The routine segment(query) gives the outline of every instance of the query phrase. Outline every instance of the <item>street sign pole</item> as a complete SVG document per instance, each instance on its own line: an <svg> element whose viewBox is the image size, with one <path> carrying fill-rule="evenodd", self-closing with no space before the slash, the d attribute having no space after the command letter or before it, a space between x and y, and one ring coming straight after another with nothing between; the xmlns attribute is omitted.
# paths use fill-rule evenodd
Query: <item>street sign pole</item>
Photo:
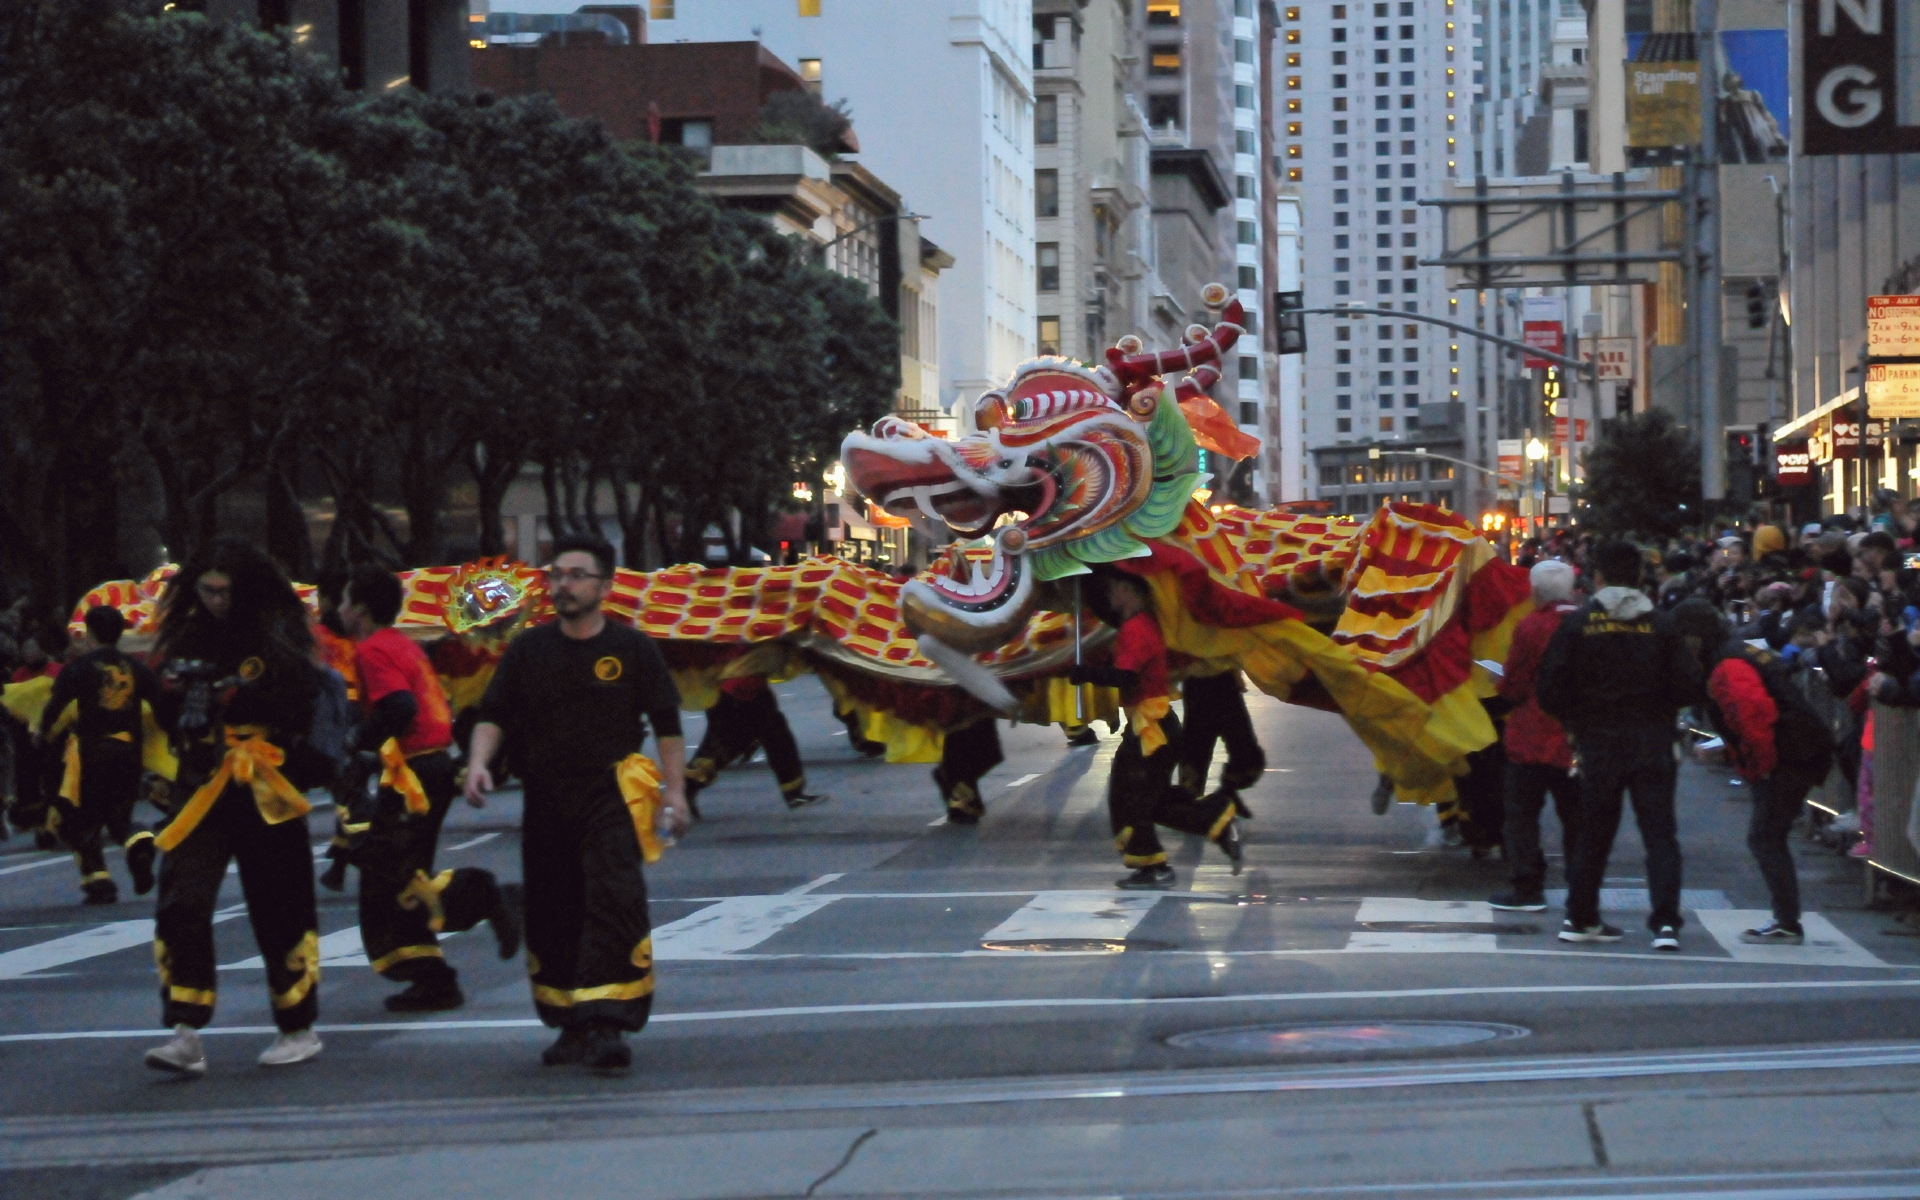
<svg viewBox="0 0 1920 1200"><path fill-rule="evenodd" d="M1698 404L1703 498L1710 504L1726 496L1726 468L1720 390L1720 359L1722 335L1722 304L1719 262L1719 186L1717 138L1717 100L1721 77L1717 40L1717 0L1694 0L1701 120L1700 141L1696 163L1695 211L1696 301L1690 321L1698 384Z"/></svg>

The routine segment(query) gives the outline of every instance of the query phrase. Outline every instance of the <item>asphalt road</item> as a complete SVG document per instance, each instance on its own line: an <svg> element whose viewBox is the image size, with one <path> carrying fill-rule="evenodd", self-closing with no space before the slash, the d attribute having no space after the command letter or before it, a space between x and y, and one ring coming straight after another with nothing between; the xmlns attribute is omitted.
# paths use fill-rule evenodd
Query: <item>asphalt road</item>
<svg viewBox="0 0 1920 1200"><path fill-rule="evenodd" d="M926 767L857 760L814 681L778 688L826 805L786 813L764 765L737 766L701 798L707 819L649 872L659 983L655 1017L622 1078L543 1068L521 962L499 962L484 929L446 942L469 998L460 1012L395 1018L358 948L351 897L321 892L323 1055L302 1067L269 1073L252 1062L270 1036L267 994L243 911L216 927L223 973L206 1080L180 1084L142 1069L139 1052L160 1039L144 898L82 909L70 863L13 841L0 848L0 1197L513 1196L520 1197L1267 1195L1467 1196L1730 1195L1825 1198L1920 1195L1920 939L1888 936L1889 918L1860 908L1859 867L1809 844L1798 847L1813 939L1803 950L1742 948L1734 936L1766 901L1742 844L1747 804L1722 771L1684 768L1681 820L1689 916L1681 956L1650 951L1637 835L1627 821L1609 878L1609 915L1629 936L1612 947L1565 947L1553 938L1560 914L1493 914L1481 902L1504 883L1501 864L1431 844L1431 813L1406 806L1372 816L1369 758L1336 718L1254 697L1254 716L1272 766L1250 798L1249 870L1234 879L1215 850L1177 845L1180 890L1159 897L1120 893L1101 792L1115 741L1071 751L1055 729L1002 730L1008 760L987 777L988 818L977 829L944 826ZM483 811L455 810L440 859L518 878L518 800L508 792Z"/></svg>

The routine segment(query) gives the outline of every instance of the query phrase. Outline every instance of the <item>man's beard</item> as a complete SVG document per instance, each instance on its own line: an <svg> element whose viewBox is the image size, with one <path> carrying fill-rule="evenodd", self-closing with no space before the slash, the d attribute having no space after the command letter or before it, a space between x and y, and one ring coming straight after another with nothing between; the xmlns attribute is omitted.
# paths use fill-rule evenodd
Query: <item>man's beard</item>
<svg viewBox="0 0 1920 1200"><path fill-rule="evenodd" d="M555 613L564 618L571 618L584 615L593 609L594 603L577 599L565 593L557 593L553 599Z"/></svg>

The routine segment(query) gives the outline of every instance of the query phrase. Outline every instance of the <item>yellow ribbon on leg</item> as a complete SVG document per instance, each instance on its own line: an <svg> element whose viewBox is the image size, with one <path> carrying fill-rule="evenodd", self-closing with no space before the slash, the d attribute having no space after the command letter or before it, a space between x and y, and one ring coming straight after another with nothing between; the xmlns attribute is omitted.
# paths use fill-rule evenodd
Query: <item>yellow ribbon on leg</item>
<svg viewBox="0 0 1920 1200"><path fill-rule="evenodd" d="M1128 708L1129 728L1139 740L1143 757L1149 756L1167 744L1167 738L1159 722L1171 712L1170 698L1163 695L1150 697Z"/></svg>
<svg viewBox="0 0 1920 1200"><path fill-rule="evenodd" d="M657 861L663 852L664 846L657 831L657 815L660 807L659 774L656 764L644 755L635 752L615 766L616 778L621 796L629 809L644 862L651 863Z"/></svg>
<svg viewBox="0 0 1920 1200"><path fill-rule="evenodd" d="M236 782L249 786L262 818L270 826L305 816L312 808L303 795L277 770L285 760L285 753L266 739L265 731L259 727L238 726L225 729L225 738L228 749L217 772L193 794L177 816L156 836L156 844L161 851L171 851L191 834L229 785Z"/></svg>
<svg viewBox="0 0 1920 1200"><path fill-rule="evenodd" d="M403 797L407 812L414 815L426 814L430 807L421 782L402 751L396 738L389 738L380 746L379 755L382 766L380 786L390 789Z"/></svg>

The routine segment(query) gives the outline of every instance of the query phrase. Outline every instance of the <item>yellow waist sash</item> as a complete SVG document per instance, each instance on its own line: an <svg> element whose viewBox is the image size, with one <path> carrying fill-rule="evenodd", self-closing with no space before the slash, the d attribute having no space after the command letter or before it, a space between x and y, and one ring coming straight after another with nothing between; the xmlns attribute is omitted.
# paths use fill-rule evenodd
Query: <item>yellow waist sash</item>
<svg viewBox="0 0 1920 1200"><path fill-rule="evenodd" d="M1129 727L1140 742L1142 755L1149 756L1168 743L1159 721L1171 712L1170 697L1161 695L1149 697L1128 709Z"/></svg>
<svg viewBox="0 0 1920 1200"><path fill-rule="evenodd" d="M406 809L410 814L419 815L428 812L429 804L421 782L402 751L396 738L389 738L380 747L379 754L382 767L380 786L390 789L403 797Z"/></svg>
<svg viewBox="0 0 1920 1200"><path fill-rule="evenodd" d="M229 785L236 782L250 786L263 821L273 826L305 815L312 809L304 797L277 769L286 759L283 751L266 740L264 730L249 725L225 728L227 751L217 772L195 792L180 812L155 839L160 850L169 852L191 834Z"/></svg>
<svg viewBox="0 0 1920 1200"><path fill-rule="evenodd" d="M663 852L664 846L657 832L657 817L660 797L659 784L660 778L656 764L646 756L635 752L615 766L618 787L630 813L644 861L650 863L657 861Z"/></svg>

